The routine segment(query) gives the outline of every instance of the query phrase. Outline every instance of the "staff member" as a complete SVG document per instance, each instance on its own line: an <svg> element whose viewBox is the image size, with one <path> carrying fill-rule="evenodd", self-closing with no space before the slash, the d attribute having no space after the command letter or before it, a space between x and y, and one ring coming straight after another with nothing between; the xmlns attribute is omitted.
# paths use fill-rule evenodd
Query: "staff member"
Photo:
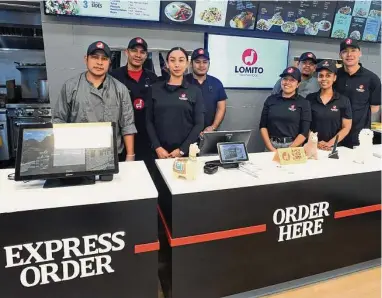
<svg viewBox="0 0 382 298"><path fill-rule="evenodd" d="M183 48L177 47L169 51L166 58L170 73L170 77L168 81L154 83L152 90L152 98L147 107L147 128L150 140L158 158L173 158L182 156L188 154L190 144L196 142L200 133L203 129L204 125L204 110L202 93L197 86L189 84L183 76L185 71L188 66L188 54Z"/></svg>
<svg viewBox="0 0 382 298"><path fill-rule="evenodd" d="M355 146L359 145L358 135L362 129L371 127L371 113L375 113L378 112L381 101L381 81L376 74L365 68L359 63L362 53L357 40L348 38L340 43L340 57L343 63L343 67L338 70L337 76L337 80L335 84L335 89L340 93L347 96L350 100L352 108L352 114L353 118L352 127L350 132L343 142L343 145L351 148Z"/></svg>
<svg viewBox="0 0 382 298"><path fill-rule="evenodd" d="M337 71L336 63L332 61L324 60L317 67L318 77L318 81L320 85L320 92L309 94L306 98L311 103L312 116L311 131L318 133L318 148L324 150L331 150L335 142L336 136L338 135L338 141L341 142L350 131L352 123L352 113L350 100L346 97L333 90L333 85L337 77L336 75Z"/></svg>
<svg viewBox="0 0 382 298"><path fill-rule="evenodd" d="M80 74L64 83L54 109L53 118L53 123L72 123L95 122L113 122L117 123L117 141L118 151L120 155L120 161L125 160L129 161L134 160L134 134L137 132L134 123L134 115L128 90L122 83L107 74L110 64L111 51L107 44L101 41L98 41L91 44L88 48L85 58L85 63L87 67L87 71ZM125 143L127 150L127 154L122 154ZM124 144L121 142L123 137Z"/></svg>
<svg viewBox="0 0 382 298"><path fill-rule="evenodd" d="M299 60L298 67L301 73L301 78L302 80L298 88L298 94L303 97L306 97L308 94L316 92L320 90L320 88L317 80L314 76L316 69L317 60L315 55L311 52L305 52L300 56ZM272 94L277 94L281 92L282 88L281 79L276 82Z"/></svg>
<svg viewBox="0 0 382 298"><path fill-rule="evenodd" d="M151 96L151 86L157 79L156 74L146 69L143 69L143 65L147 58L147 52L148 46L145 40L140 37L134 37L129 43L125 53L127 57L127 65L114 70L111 75L125 85L130 92L131 101L134 110L135 124L138 132L135 138L135 149L136 155L135 160L146 160L151 159L151 151L146 126L146 118L145 114L146 110L146 104Z"/></svg>
<svg viewBox="0 0 382 298"><path fill-rule="evenodd" d="M282 91L278 94L269 96L265 101L261 116L260 125L260 129L261 135L266 146L266 150L273 151L279 148L297 147L303 144L308 134L311 120L311 114L310 103L301 96L297 94L297 89L301 81L301 74L298 68L294 67L289 67L280 75L281 79L281 85Z"/></svg>
<svg viewBox="0 0 382 298"><path fill-rule="evenodd" d="M191 62L193 73L186 76L187 81L192 84L194 84L199 87L202 91L205 109L204 126L204 132L208 132L216 130L220 125L224 118L226 110L226 104L227 96L223 86L220 80L207 74L210 63L210 57L208 51L202 48L194 50L191 56Z"/></svg>

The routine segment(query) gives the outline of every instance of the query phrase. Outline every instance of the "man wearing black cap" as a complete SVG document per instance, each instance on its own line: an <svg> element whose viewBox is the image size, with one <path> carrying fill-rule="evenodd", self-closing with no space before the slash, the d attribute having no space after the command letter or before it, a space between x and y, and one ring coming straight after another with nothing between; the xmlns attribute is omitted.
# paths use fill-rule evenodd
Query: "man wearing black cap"
<svg viewBox="0 0 382 298"><path fill-rule="evenodd" d="M85 58L85 63L87 67L87 71L80 74L64 83L56 104L53 115L53 123L60 123L106 122L113 122L117 123L117 141L118 151L120 155L120 161L125 160L129 161L134 160L134 135L136 131L130 97L127 88L117 80L108 75L111 52L107 44L101 41L98 41L91 44L88 48ZM127 147L127 154L122 153L124 147Z"/></svg>
<svg viewBox="0 0 382 298"><path fill-rule="evenodd" d="M227 96L223 86L220 80L207 74L209 67L210 59L208 51L202 48L194 50L191 56L191 60L193 73L186 75L186 78L189 83L197 85L202 91L205 109L205 117L204 132L208 132L216 130L220 125L224 118L226 110L226 104Z"/></svg>
<svg viewBox="0 0 382 298"><path fill-rule="evenodd" d="M140 37L135 37L129 42L128 47L125 51L127 58L127 65L114 70L111 75L117 79L127 87L129 91L134 111L135 123L138 132L135 138L136 157L135 160L146 160L151 157L151 151L146 127L145 110L147 101L151 98L151 86L157 79L156 74L142 67L148 56L147 50L148 48L146 41Z"/></svg>
<svg viewBox="0 0 382 298"><path fill-rule="evenodd" d="M313 75L315 73L317 61L316 56L311 52L305 52L300 56L299 60L298 67L301 73L302 80L298 89L298 94L303 97L306 97L308 94L316 92L320 89L317 80ZM272 94L277 94L281 92L281 79L276 82Z"/></svg>
<svg viewBox="0 0 382 298"><path fill-rule="evenodd" d="M338 135L338 142L340 142L347 136L350 131L352 123L352 113L350 101L347 97L339 93L333 89L333 85L337 78L336 74L337 72L336 62L329 60L325 60L317 65L318 81L320 85L320 91L315 93L310 94L305 98L311 103L312 116L311 131L318 133L318 147L323 150L331 150L335 143L336 138Z"/></svg>
<svg viewBox="0 0 382 298"><path fill-rule="evenodd" d="M298 68L294 67L288 67L280 74L281 80L281 92L277 94L271 95L265 100L260 122L260 132L266 147L266 151L275 151L279 148L296 147L301 146L307 138L311 121L311 110L309 102L296 92L301 80L301 74Z"/></svg>
<svg viewBox="0 0 382 298"><path fill-rule="evenodd" d="M335 85L335 89L342 94L346 95L350 100L352 108L353 118L352 127L350 132L343 142L344 145L351 148L355 146L359 145L358 135L362 129L371 127L371 114L378 112L381 104L381 81L377 75L365 68L359 63L362 53L357 40L348 38L340 43L340 58L342 59L343 65L338 71L337 78Z"/></svg>

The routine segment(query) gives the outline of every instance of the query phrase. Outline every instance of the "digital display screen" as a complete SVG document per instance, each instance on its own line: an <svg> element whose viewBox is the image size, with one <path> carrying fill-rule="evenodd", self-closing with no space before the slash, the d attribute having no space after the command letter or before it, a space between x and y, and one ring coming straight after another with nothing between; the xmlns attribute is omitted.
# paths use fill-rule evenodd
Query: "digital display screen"
<svg viewBox="0 0 382 298"><path fill-rule="evenodd" d="M20 161L20 177L62 174L69 176L76 173L115 170L115 157L113 137L113 126L109 123L90 123L82 124L54 124L52 128L24 128L22 132L22 143Z"/></svg>
<svg viewBox="0 0 382 298"><path fill-rule="evenodd" d="M96 1L92 0L49 0L44 2L45 4L45 13L49 15L59 15L82 16L114 18L153 21L159 21L160 7L160 1L146 0L147 1L105 0L100 0Z"/></svg>
<svg viewBox="0 0 382 298"><path fill-rule="evenodd" d="M201 1L162 1L161 14L161 19L164 23L187 24L233 28L248 30L253 30L254 28L257 11L258 1L231 1L223 0L219 1L211 0L205 0Z"/></svg>
<svg viewBox="0 0 382 298"><path fill-rule="evenodd" d="M240 162L247 161L248 159L248 155L244 143L223 143L218 145L219 153L221 161L221 163L227 163Z"/></svg>
<svg viewBox="0 0 382 298"><path fill-rule="evenodd" d="M220 79L225 88L243 88L247 89L266 88L273 88L283 70L287 67L288 57L289 41L283 40L262 39L258 38L233 36L219 35L208 34L208 50L211 58L209 74Z"/></svg>

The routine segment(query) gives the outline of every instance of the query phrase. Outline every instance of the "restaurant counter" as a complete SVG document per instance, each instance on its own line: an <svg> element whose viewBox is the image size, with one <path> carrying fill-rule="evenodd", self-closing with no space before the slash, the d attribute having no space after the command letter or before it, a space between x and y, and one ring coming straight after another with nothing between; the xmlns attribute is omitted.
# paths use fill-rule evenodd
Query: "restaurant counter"
<svg viewBox="0 0 382 298"><path fill-rule="evenodd" d="M2 257L0 263L1 297L31 297L80 298L156 297L158 289L157 270L159 245L157 231L157 191L143 162L119 163L120 171L111 182L98 181L93 185L88 185L54 188L42 188L44 181L16 182L8 179L8 175L15 170L0 170L0 244Z"/></svg>
<svg viewBox="0 0 382 298"><path fill-rule="evenodd" d="M355 151L340 147L338 160L328 158L328 152L319 151L319 160L309 160L304 164L282 166L272 161L274 153L262 153L250 154L253 175L234 169L219 169L215 175L203 174L203 162L217 159L217 157L200 157L200 172L195 181L174 178L172 172L173 160L156 160L163 179L157 186L159 193L159 210L167 241L161 243L160 259L165 260L167 266L159 272L163 284L171 284L165 292L167 298L171 290L172 298L216 298L262 288L380 258L381 254L381 159L372 156L363 164L353 163Z"/></svg>

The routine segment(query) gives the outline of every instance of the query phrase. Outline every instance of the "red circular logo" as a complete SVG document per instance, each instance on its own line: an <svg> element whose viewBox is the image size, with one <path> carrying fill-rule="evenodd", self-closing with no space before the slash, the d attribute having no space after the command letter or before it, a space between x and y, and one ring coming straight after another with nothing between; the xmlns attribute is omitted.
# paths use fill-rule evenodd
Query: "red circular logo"
<svg viewBox="0 0 382 298"><path fill-rule="evenodd" d="M351 39L347 39L346 41L346 45L347 43L348 45L352 43L352 40Z"/></svg>
<svg viewBox="0 0 382 298"><path fill-rule="evenodd" d="M359 88L362 89L365 87L362 85L360 85Z"/></svg>
<svg viewBox="0 0 382 298"><path fill-rule="evenodd" d="M98 42L96 45L97 48L103 49L104 48L104 44L102 42Z"/></svg>
<svg viewBox="0 0 382 298"><path fill-rule="evenodd" d="M311 57L312 59L313 55L312 53L308 53L307 55L310 59Z"/></svg>
<svg viewBox="0 0 382 298"><path fill-rule="evenodd" d="M253 49L247 49L243 52L242 56L242 60L245 65L251 66L255 64L257 62L258 58L257 52Z"/></svg>
<svg viewBox="0 0 382 298"><path fill-rule="evenodd" d="M294 71L294 69L292 68L290 68L286 71L289 73L293 73Z"/></svg>
<svg viewBox="0 0 382 298"><path fill-rule="evenodd" d="M201 48L198 52L198 54L203 55L204 54L204 50L202 49Z"/></svg>
<svg viewBox="0 0 382 298"><path fill-rule="evenodd" d="M137 43L142 43L143 42L141 38L138 38L136 39Z"/></svg>
<svg viewBox="0 0 382 298"><path fill-rule="evenodd" d="M135 109L138 110L142 110L144 108L145 104L143 100L144 99L138 98L134 100L133 104Z"/></svg>

